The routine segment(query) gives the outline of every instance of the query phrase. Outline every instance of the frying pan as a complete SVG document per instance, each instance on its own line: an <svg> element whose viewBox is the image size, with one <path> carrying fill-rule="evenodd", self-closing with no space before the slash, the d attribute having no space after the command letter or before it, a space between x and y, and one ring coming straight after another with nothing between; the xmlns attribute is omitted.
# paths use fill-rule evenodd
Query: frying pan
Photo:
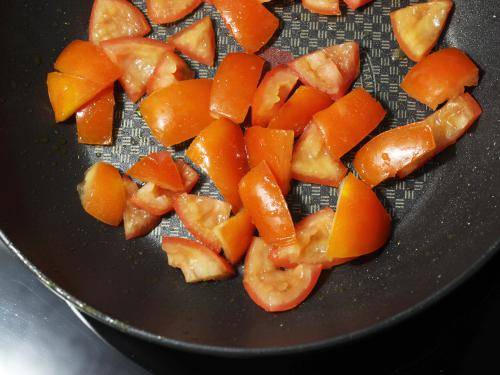
<svg viewBox="0 0 500 375"><path fill-rule="evenodd" d="M124 170L144 155L160 148L137 112L137 107L126 100L118 87L114 147L96 147L77 144L74 120L55 125L46 92L45 79L59 51L73 39L85 39L91 2L53 0L49 2L6 0L0 4L2 19L0 36L4 53L1 59L0 100L2 119L0 138L3 176L0 219L3 240L49 288L83 312L119 330L170 347L221 355L280 354L323 348L348 342L388 327L420 311L461 283L487 261L498 248L500 235L500 163L499 156L500 38L499 15L495 0L470 1L455 0L455 11L439 46L456 46L466 51L481 68L481 83L472 92L484 108L484 114L459 143L443 152L424 168L403 181L390 181L375 189L394 218L394 232L388 245L377 253L322 274L318 285L308 300L295 310L278 314L265 313L251 301L243 290L240 276L228 281L187 285L178 270L168 267L160 245L161 235L184 236L185 231L175 216L164 218L162 225L147 237L125 242L122 230L99 223L82 211L75 188L88 167L97 160L105 160ZM342 17L317 16L303 10L298 1L276 1L270 6L281 19L283 27L272 43L274 47L297 56L327 45L348 40L359 40L362 50L362 73L356 85L362 85L382 102L389 113L377 132L423 118L429 111L402 93L398 84L412 63L394 52L397 48L389 23L389 10L409 4L404 0L376 0L372 4L354 12L345 10ZM298 183L288 198L291 211L296 219L325 206L336 206L336 189ZM211 15L217 27L219 59L238 48L221 23L220 17L208 6L203 6L185 20L167 27L154 27L153 37L162 39L207 14ZM200 194L218 196L216 189L205 178L197 189ZM212 76L215 70L192 64L201 77ZM181 157L185 144L173 150Z"/></svg>

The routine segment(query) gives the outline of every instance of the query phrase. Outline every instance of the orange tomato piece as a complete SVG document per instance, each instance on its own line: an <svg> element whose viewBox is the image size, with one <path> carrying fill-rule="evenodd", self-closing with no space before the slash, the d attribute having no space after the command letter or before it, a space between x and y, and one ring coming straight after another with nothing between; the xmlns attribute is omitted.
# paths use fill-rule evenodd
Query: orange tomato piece
<svg viewBox="0 0 500 375"><path fill-rule="evenodd" d="M174 209L173 204L176 193L169 190L163 189L153 183L149 182L139 188L131 198L131 203L135 206L144 210L154 215L161 216L166 214Z"/></svg>
<svg viewBox="0 0 500 375"><path fill-rule="evenodd" d="M194 78L194 73L182 58L173 52L167 51L160 60L146 86L146 91L148 95L154 91L168 86L175 82Z"/></svg>
<svg viewBox="0 0 500 375"><path fill-rule="evenodd" d="M174 161L168 151L162 151L149 154L133 165L125 174L144 182L151 182L162 188L176 192L180 192L184 191L184 186L182 178Z"/></svg>
<svg viewBox="0 0 500 375"><path fill-rule="evenodd" d="M148 16L154 23L161 24L174 22L185 17L195 10L202 2L202 0L146 0L147 10Z"/></svg>
<svg viewBox="0 0 500 375"><path fill-rule="evenodd" d="M113 87L111 86L93 99L76 113L76 119L78 139L78 143L100 145L110 145L112 141L113 118L115 101Z"/></svg>
<svg viewBox="0 0 500 375"><path fill-rule="evenodd" d="M199 179L199 174L187 163L184 160L178 159L175 162L175 163L180 174L182 178L184 187L184 191L188 193L194 188L197 183Z"/></svg>
<svg viewBox="0 0 500 375"><path fill-rule="evenodd" d="M311 12L326 15L341 15L340 6L340 0L302 0L302 6L307 9Z"/></svg>
<svg viewBox="0 0 500 375"><path fill-rule="evenodd" d="M225 256L231 264L237 264L243 257L251 243L255 229L250 216L246 210L242 209L234 216L218 225L214 229L214 233L217 237L222 247Z"/></svg>
<svg viewBox="0 0 500 375"><path fill-rule="evenodd" d="M355 10L360 7L365 5L373 1L374 0L343 0L350 9Z"/></svg>

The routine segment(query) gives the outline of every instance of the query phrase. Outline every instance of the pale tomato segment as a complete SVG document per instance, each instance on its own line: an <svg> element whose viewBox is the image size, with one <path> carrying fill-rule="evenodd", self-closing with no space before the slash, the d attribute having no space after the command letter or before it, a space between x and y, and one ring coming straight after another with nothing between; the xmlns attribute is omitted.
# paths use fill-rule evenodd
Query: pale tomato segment
<svg viewBox="0 0 500 375"><path fill-rule="evenodd" d="M337 15L341 14L340 7L340 0L302 0L303 7L314 13L326 15Z"/></svg>
<svg viewBox="0 0 500 375"><path fill-rule="evenodd" d="M158 63L153 74L147 83L146 90L147 94L150 94L154 91L168 86L175 82L194 78L194 73L187 64L181 57L170 51L166 51Z"/></svg>
<svg viewBox="0 0 500 375"><path fill-rule="evenodd" d="M278 312L292 309L304 301L310 293L316 284L321 272L321 265L315 265L301 264L292 269L284 270L277 268L269 258L270 246L265 243L261 238L255 237L246 255L243 282L245 289L252 300L260 307L269 312Z"/></svg>
<svg viewBox="0 0 500 375"><path fill-rule="evenodd" d="M195 10L202 2L202 0L146 0L147 10L148 15L153 22L159 24L170 23L181 19L185 17Z"/></svg>
<svg viewBox="0 0 500 375"><path fill-rule="evenodd" d="M163 189L153 183L149 182L143 186L131 197L131 201L135 206L147 211L154 215L162 216L174 209L173 204L175 193L169 190Z"/></svg>
<svg viewBox="0 0 500 375"><path fill-rule="evenodd" d="M354 10L369 3L373 1L374 0L343 0L350 9Z"/></svg>
<svg viewBox="0 0 500 375"><path fill-rule="evenodd" d="M243 257L251 243L255 229L247 210L241 209L236 215L221 223L214 228L214 232L221 244L224 255L232 264L237 264Z"/></svg>
<svg viewBox="0 0 500 375"><path fill-rule="evenodd" d="M78 111L76 114L76 119L78 139L78 143L100 145L110 145L112 141L113 117L115 104L113 86L112 86L102 92Z"/></svg>

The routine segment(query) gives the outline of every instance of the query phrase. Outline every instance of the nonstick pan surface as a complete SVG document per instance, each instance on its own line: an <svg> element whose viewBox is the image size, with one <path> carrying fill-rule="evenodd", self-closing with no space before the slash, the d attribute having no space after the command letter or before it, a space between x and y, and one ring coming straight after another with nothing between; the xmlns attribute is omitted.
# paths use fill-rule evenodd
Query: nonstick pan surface
<svg viewBox="0 0 500 375"><path fill-rule="evenodd" d="M48 2L7 0L0 3L3 54L0 72L0 103L2 122L0 129L3 181L0 197L0 227L5 241L48 287L86 313L120 330L171 347L221 355L278 354L322 348L346 342L380 330L416 313L438 299L473 273L498 249L500 234L500 129L500 23L500 13L495 0L455 1L455 10L439 46L455 46L466 51L481 68L481 83L472 92L485 110L478 123L454 146L443 152L424 168L403 181L390 181L377 188L377 192L394 217L394 233L387 247L373 255L323 273L315 290L308 300L295 310L278 314L265 313L250 300L243 289L240 276L229 281L187 285L178 270L168 267L160 245L161 235L181 236L186 234L175 216L167 217L159 228L145 238L125 242L122 230L99 223L82 211L76 188L86 169L95 161L104 160L125 170L143 155L161 148L153 138L134 105L127 101L118 87L114 147L98 147L78 145L74 120L55 125L46 91L45 78L58 54L73 38L85 39L91 3L57 0ZM389 23L389 12L410 2L403 0L378 0L355 12L344 9L341 17L318 16L305 11L298 1L276 1L269 6L282 19L282 27L271 45L297 56L324 46L349 40L358 40L362 48L362 73L356 85L362 85L382 102L389 113L377 132L421 119L429 113L425 107L408 98L398 87L411 62L394 52L397 48ZM297 183L289 197L290 207L296 219L325 206L336 206L336 189ZM162 39L209 13L217 26L219 62L228 52L238 49L213 9L205 5L179 24L154 28L153 37ZM205 178L196 190L200 193L217 197L217 191ZM212 77L215 70L192 64L201 77ZM184 145L175 149L178 156L183 154Z"/></svg>

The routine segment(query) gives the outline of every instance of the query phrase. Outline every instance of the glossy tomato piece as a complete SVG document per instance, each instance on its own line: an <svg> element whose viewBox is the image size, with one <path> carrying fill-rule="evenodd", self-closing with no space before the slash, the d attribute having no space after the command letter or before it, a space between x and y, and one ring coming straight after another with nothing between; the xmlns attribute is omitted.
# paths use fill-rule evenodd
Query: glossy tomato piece
<svg viewBox="0 0 500 375"><path fill-rule="evenodd" d="M394 33L400 47L409 58L414 61L419 61L430 52L437 42L441 34L453 4L452 0L439 0L424 3L414 4L397 10L390 13L391 22Z"/></svg>
<svg viewBox="0 0 500 375"><path fill-rule="evenodd" d="M98 220L110 225L117 226L121 223L125 206L126 197L125 190L119 171L112 165L102 162L98 162L89 168L85 174L84 181L79 184L77 188L83 208L89 214Z"/></svg>
<svg viewBox="0 0 500 375"><path fill-rule="evenodd" d="M340 0L302 0L302 6L307 9L311 12L326 15L337 15L341 14L340 7Z"/></svg>
<svg viewBox="0 0 500 375"><path fill-rule="evenodd" d="M149 33L151 28L146 19L139 9L135 7L132 3L126 0L95 0L92 9L89 26L89 37L90 41L96 44L109 39L114 39L126 36L143 36Z"/></svg>
<svg viewBox="0 0 500 375"><path fill-rule="evenodd" d="M369 3L373 1L374 0L343 0L350 9L354 10Z"/></svg>
<svg viewBox="0 0 500 375"><path fill-rule="evenodd" d="M182 178L176 165L172 158L171 154L167 151L162 151L149 154L133 165L126 173L130 176L144 182L151 182L162 188L176 192L180 192L184 191L184 186Z"/></svg>
<svg viewBox="0 0 500 375"><path fill-rule="evenodd" d="M258 1L252 0L212 0L212 2L220 14L228 28L238 43L246 52L253 53L261 49L271 38L279 26L279 20Z"/></svg>
<svg viewBox="0 0 500 375"><path fill-rule="evenodd" d="M169 190L163 189L153 183L149 182L143 186L132 196L130 200L132 204L154 215L161 216L166 214L174 209L173 205L174 197L176 193Z"/></svg>
<svg viewBox="0 0 500 375"><path fill-rule="evenodd" d="M146 0L147 10L148 16L154 23L161 24L174 22L185 17L195 10L202 2L202 0Z"/></svg>
<svg viewBox="0 0 500 375"><path fill-rule="evenodd" d="M265 243L262 238L254 238L246 256L243 280L244 287L251 299L260 307L269 312L278 312L293 309L305 300L316 284L321 272L321 265L312 265L302 264L292 269L284 270L275 267L269 257L270 246Z"/></svg>
<svg viewBox="0 0 500 375"><path fill-rule="evenodd" d="M267 72L258 87L254 95L252 103L252 125L266 127L269 123L277 114L280 109L297 83L298 78L294 71L285 65L280 65Z"/></svg>
<svg viewBox="0 0 500 375"><path fill-rule="evenodd" d="M332 230L329 238L328 253L328 259L358 257L375 251L384 245L387 241L390 235L391 229L391 218L375 194L368 185L357 179L353 174L349 174L341 184L337 206L337 210L334 218Z"/></svg>
<svg viewBox="0 0 500 375"><path fill-rule="evenodd" d="M168 42L185 55L196 61L206 65L213 66L215 55L215 48L216 44L214 31L210 17L207 16L196 22L170 37Z"/></svg>
<svg viewBox="0 0 500 375"><path fill-rule="evenodd" d="M228 220L231 210L231 204L209 197L184 193L174 197L174 208L181 221L191 234L207 246L213 251L220 252L221 248L221 244L214 232L214 228L218 225Z"/></svg>
<svg viewBox="0 0 500 375"><path fill-rule="evenodd" d="M175 163L182 178L184 187L184 191L188 193L194 188L197 183L199 179L199 174L187 163L184 160L178 159L175 162Z"/></svg>
<svg viewBox="0 0 500 375"><path fill-rule="evenodd" d="M284 197L276 180L266 162L262 161L259 165L251 169L241 180L239 184L239 191L241 199L260 235L267 243L273 246L285 246L293 244L296 240L293 222L287 205Z"/></svg>
<svg viewBox="0 0 500 375"><path fill-rule="evenodd" d="M311 120L314 114L330 106L333 102L328 95L314 88L306 86L300 86L288 100L279 110L277 114L270 122L268 127L274 129L294 130L295 136L299 136L307 125Z"/></svg>
<svg viewBox="0 0 500 375"><path fill-rule="evenodd" d="M326 144L330 153L333 157L340 158L354 147L378 126L385 116L386 112L378 101L362 88L356 88L326 109L317 113L313 118L315 122L324 136Z"/></svg>
<svg viewBox="0 0 500 375"><path fill-rule="evenodd" d="M401 88L408 93L408 95L431 108L436 109L438 105L463 93L466 86L473 86L477 85L479 77L479 69L469 57L463 52L455 48L446 48L430 54L414 66L404 78L401 84Z"/></svg>
<svg viewBox="0 0 500 375"><path fill-rule="evenodd" d="M234 271L230 264L223 258L201 244L189 239L174 237L164 237L162 243L162 249L166 252L169 265L176 268L180 268L185 278L186 282L190 283L211 280L219 280L226 279L234 275Z"/></svg>
<svg viewBox="0 0 500 375"><path fill-rule="evenodd" d="M146 90L148 95L154 91L168 86L175 82L194 78L194 73L183 59L172 51L166 51L158 63L153 74L147 83Z"/></svg>
<svg viewBox="0 0 500 375"><path fill-rule="evenodd" d="M210 124L213 120L210 114L209 107L210 90L212 81L208 79L193 79L176 82L165 88L157 90L142 101L140 105L140 111L143 117L156 139L165 146L172 146L192 138L198 135L200 131Z"/></svg>
<svg viewBox="0 0 500 375"><path fill-rule="evenodd" d="M76 113L76 119L78 138L79 143L99 145L110 145L112 142L113 116L115 103L113 85L103 91Z"/></svg>
<svg viewBox="0 0 500 375"><path fill-rule="evenodd" d="M234 212L238 212L242 205L238 190L238 184L243 176L248 172L248 165L243 134L241 128L225 118L214 122L202 131L193 141L187 150L186 155L210 177L222 195L232 206Z"/></svg>
<svg viewBox="0 0 500 375"><path fill-rule="evenodd" d="M338 187L341 181L348 171L340 159L331 156L325 143L323 136L315 123L311 123L306 129L294 147L292 159L291 170L292 178L305 182Z"/></svg>
<svg viewBox="0 0 500 375"><path fill-rule="evenodd" d="M294 132L290 130L271 129L259 127L250 127L245 134L245 142L250 168L257 167L262 161L266 161L283 193L283 196L287 194L290 188L291 172L291 165L294 141Z"/></svg>
<svg viewBox="0 0 500 375"><path fill-rule="evenodd" d="M251 243L255 229L250 216L246 210L243 209L234 216L218 225L214 228L214 232L220 242L225 257L233 264L237 264L243 257Z"/></svg>

